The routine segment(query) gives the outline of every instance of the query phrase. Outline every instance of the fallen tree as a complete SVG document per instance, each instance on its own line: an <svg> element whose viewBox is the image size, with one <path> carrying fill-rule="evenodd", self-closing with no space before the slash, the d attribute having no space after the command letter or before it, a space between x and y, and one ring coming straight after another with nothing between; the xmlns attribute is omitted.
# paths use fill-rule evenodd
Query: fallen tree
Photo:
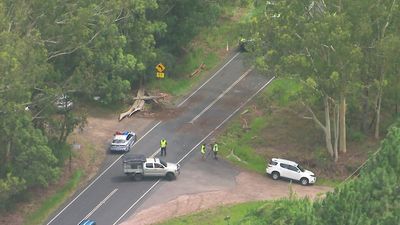
<svg viewBox="0 0 400 225"><path fill-rule="evenodd" d="M138 111L144 110L143 109L145 101L144 99L140 99L144 97L144 88L140 87L137 93L136 99L137 98L139 99L135 100L131 107L130 107L128 111L125 112L120 114L119 118L119 122L120 121L126 117L128 116L129 117L134 113Z"/></svg>
<svg viewBox="0 0 400 225"><path fill-rule="evenodd" d="M139 111L142 111L144 107L145 101L151 100L158 104L159 102L158 103L157 99L162 99L166 97L168 95L164 93L162 93L158 95L152 95L150 96L145 94L144 88L140 87L138 91L136 97L132 98L135 100L131 107L128 110L128 111L121 113L119 117L119 121L120 121L126 117L130 117L131 116L135 113Z"/></svg>

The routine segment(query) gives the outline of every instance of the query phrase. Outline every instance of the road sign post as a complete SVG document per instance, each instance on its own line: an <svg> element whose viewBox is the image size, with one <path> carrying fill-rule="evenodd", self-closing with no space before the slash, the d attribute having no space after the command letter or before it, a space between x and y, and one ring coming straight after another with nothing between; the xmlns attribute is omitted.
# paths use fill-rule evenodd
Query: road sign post
<svg viewBox="0 0 400 225"><path fill-rule="evenodd" d="M165 67L162 63L158 63L160 64L156 65L155 70L156 68L156 78L159 78L163 79L165 77L165 73L164 72L166 68Z"/></svg>

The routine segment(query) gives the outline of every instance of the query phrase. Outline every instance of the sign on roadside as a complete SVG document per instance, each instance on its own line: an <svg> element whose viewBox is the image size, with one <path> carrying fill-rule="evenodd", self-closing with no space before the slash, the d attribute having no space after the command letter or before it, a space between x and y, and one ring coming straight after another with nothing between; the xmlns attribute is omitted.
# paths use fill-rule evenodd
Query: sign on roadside
<svg viewBox="0 0 400 225"><path fill-rule="evenodd" d="M162 63L160 63L155 67L156 71L156 77L159 78L164 78L165 76L164 72L166 68L165 67Z"/></svg>
<svg viewBox="0 0 400 225"><path fill-rule="evenodd" d="M157 72L161 73L165 70L165 66L161 63L160 63L155 67Z"/></svg>
<svg viewBox="0 0 400 225"><path fill-rule="evenodd" d="M165 74L160 72L157 72L156 75L157 78L164 78Z"/></svg>

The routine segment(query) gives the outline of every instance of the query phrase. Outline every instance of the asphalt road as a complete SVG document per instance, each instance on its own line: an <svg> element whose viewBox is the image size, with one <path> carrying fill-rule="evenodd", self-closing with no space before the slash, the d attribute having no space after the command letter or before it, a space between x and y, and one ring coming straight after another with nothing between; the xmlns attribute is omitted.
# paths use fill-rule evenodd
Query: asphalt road
<svg viewBox="0 0 400 225"><path fill-rule="evenodd" d="M202 142L209 143L215 132L219 129L260 91L265 88L272 78L259 75L243 63L242 55L234 52L212 75L191 94L177 105L182 111L177 117L155 123L143 134L138 134L138 140L131 152L143 154L147 156L158 155L159 145L159 140L164 137L168 140L167 154L165 160L171 162L179 162L182 166L181 170L185 170L185 164L190 162L189 158L198 157L199 146ZM86 218L96 220L98 225L110 225L119 224L137 210L162 182L170 182L163 179L146 179L136 182L123 174L121 156L117 155L110 155L109 163L104 169L89 185L79 192L67 203L58 210L48 221L47 225L74 225ZM220 173L219 177L229 175Z"/></svg>

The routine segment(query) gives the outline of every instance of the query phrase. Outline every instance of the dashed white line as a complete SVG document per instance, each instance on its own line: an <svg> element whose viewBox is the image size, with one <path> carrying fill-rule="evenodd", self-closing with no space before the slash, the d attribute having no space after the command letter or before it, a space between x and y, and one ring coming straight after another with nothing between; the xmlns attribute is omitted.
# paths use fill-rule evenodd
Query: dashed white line
<svg viewBox="0 0 400 225"><path fill-rule="evenodd" d="M50 224L61 214L72 204L87 190L101 177L119 160L120 160L123 155L122 155L119 157L108 167L94 180L79 194L68 204L55 216L46 224L48 225ZM135 142L133 146L141 140L147 135L161 123L161 121L160 121L156 124L148 131L136 142Z"/></svg>
<svg viewBox="0 0 400 225"><path fill-rule="evenodd" d="M212 102L197 115L188 123L192 123L196 120L210 108L219 100L228 92L239 82L250 73L253 69L253 67L252 67L249 69L243 74L233 83L222 93Z"/></svg>
<svg viewBox="0 0 400 225"><path fill-rule="evenodd" d="M106 198L99 202L99 204L94 208L93 209L90 213L85 216L83 220L86 219L87 219L99 208L111 197L114 193L118 191L118 188L115 189L106 196Z"/></svg>
<svg viewBox="0 0 400 225"><path fill-rule="evenodd" d="M184 100L181 103L176 106L179 107L180 107L189 99L196 93L205 85L213 78L223 69L234 59L241 53L237 53L226 63L212 76L197 89L192 93Z"/></svg>
<svg viewBox="0 0 400 225"><path fill-rule="evenodd" d="M248 99L243 103L234 111L224 120L207 135L199 142L188 152L176 163L180 163L182 161L191 153L205 140L224 124L244 106L250 101L261 91L276 78L274 76L255 93ZM128 212L140 202L140 200L144 198L160 181L160 179L158 179L144 194L127 209L117 220L113 225L116 225Z"/></svg>
<svg viewBox="0 0 400 225"><path fill-rule="evenodd" d="M250 101L261 91L275 79L275 76L274 76L255 93L248 99L243 103L234 111L223 121L207 135L199 142L186 154L176 163L180 163L182 161L192 152L202 143L218 129L224 124L234 115L244 106Z"/></svg>
<svg viewBox="0 0 400 225"><path fill-rule="evenodd" d="M154 158L161 150L161 148L158 149L158 150L153 153L150 157L150 158Z"/></svg>
<svg viewBox="0 0 400 225"><path fill-rule="evenodd" d="M113 225L116 225L130 210L144 197L160 182L160 179L158 179L145 193L136 201L124 212L124 214L119 217L116 222L113 223Z"/></svg>

